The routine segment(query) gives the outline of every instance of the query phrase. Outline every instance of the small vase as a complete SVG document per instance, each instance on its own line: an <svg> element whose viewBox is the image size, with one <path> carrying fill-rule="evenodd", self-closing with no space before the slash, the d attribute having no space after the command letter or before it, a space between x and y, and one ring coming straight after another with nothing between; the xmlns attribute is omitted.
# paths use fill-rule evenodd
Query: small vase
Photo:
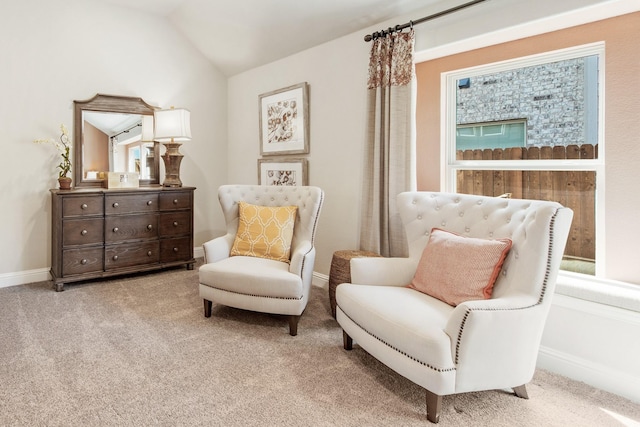
<svg viewBox="0 0 640 427"><path fill-rule="evenodd" d="M72 179L68 177L61 177L58 179L59 183L59 189L62 190L70 190L71 188Z"/></svg>

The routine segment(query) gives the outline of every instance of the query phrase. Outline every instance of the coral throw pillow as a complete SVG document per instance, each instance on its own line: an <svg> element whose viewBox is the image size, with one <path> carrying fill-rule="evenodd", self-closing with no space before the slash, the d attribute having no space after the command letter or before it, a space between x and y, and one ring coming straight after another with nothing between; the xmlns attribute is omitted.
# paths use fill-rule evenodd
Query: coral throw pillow
<svg viewBox="0 0 640 427"><path fill-rule="evenodd" d="M297 206L272 207L252 205L245 202L239 202L239 219L238 230L229 256L248 256L265 258L290 263L291 244L297 211Z"/></svg>
<svg viewBox="0 0 640 427"><path fill-rule="evenodd" d="M434 228L421 257L414 277L409 287L439 299L453 306L465 301L483 299L488 299L492 296L493 287L512 243L511 239L499 239L493 240L465 237L439 229Z"/></svg>

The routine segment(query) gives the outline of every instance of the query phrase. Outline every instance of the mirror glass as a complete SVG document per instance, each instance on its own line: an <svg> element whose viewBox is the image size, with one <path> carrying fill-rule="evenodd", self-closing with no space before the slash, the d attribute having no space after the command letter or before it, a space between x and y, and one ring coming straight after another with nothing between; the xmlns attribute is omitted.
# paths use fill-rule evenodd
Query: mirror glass
<svg viewBox="0 0 640 427"><path fill-rule="evenodd" d="M75 101L74 148L74 175L76 187L100 187L103 183L99 172L123 172L138 173L140 186L159 184L159 167L158 162L159 152L158 143L152 141L153 117L154 108L138 98L103 95L99 95L87 101Z"/></svg>

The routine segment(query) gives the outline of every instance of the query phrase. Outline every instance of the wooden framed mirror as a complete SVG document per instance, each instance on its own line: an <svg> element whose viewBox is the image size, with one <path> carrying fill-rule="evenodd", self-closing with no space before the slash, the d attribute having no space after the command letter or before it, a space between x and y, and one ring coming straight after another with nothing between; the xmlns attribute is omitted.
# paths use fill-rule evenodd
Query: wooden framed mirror
<svg viewBox="0 0 640 427"><path fill-rule="evenodd" d="M155 107L148 104L140 98L98 94L91 99L82 101L74 101L74 162L73 174L75 187L101 187L104 181L98 177L100 172L134 172L139 174L139 185L144 186L159 185L159 144L142 135L143 121L149 121L152 126Z"/></svg>

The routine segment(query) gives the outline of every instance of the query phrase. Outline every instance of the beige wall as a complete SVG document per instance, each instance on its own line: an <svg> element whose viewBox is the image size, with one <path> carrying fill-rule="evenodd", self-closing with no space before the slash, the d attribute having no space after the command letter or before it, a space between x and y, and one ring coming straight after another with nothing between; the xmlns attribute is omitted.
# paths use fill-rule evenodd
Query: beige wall
<svg viewBox="0 0 640 427"><path fill-rule="evenodd" d="M640 197L636 187L640 180L640 170L635 161L640 155L640 139L635 135L640 109L640 58L636 41L640 39L640 12L579 26L428 61L417 64L416 71L418 79L417 132L418 184L420 190L438 190L440 186L440 77L443 72L545 52L605 40L605 134L606 186L604 190L606 208L605 237L605 243L606 261L606 274L608 278L640 284L640 265L637 261L637 247L640 240L640 229L634 225L636 214L640 208Z"/></svg>
<svg viewBox="0 0 640 427"><path fill-rule="evenodd" d="M0 51L4 59L0 76L2 135L0 142L4 161L0 171L0 190L5 208L0 213L0 284L45 280L50 266L51 204L49 189L57 186L56 164L61 160L52 146L31 143L34 138L57 138L61 123L73 130L73 100L86 100L98 93L141 97L152 105L165 108L174 105L191 109L192 140L180 147L184 156L180 175L185 185L195 186L195 243L199 245L212 236L223 219L214 190L226 180L226 101L227 79L164 18L108 3L83 0L21 0L0 2Z"/></svg>
<svg viewBox="0 0 640 427"><path fill-rule="evenodd" d="M229 79L229 139L228 156L229 168L228 179L230 183L258 184L257 161L260 156L258 112L258 95L305 81L309 83L310 141L309 166L309 184L322 188L325 192L325 199L317 231L317 252L314 270L325 275L329 274L331 258L334 251L344 249L357 249L359 207L359 197L361 185L362 149L365 114L364 108L367 50L360 38L346 37L317 47L294 56L233 77Z"/></svg>

